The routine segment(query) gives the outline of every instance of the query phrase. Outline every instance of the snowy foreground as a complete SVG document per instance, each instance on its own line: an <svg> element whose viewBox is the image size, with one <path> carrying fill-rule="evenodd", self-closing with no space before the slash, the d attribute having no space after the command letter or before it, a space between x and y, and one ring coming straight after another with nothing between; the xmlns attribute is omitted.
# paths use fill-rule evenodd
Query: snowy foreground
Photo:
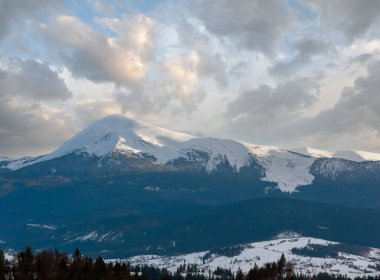
<svg viewBox="0 0 380 280"><path fill-rule="evenodd" d="M292 248L301 248L313 244L318 244L326 246L339 243L314 238L304 237L295 237L291 238L280 238L275 240L252 243L241 246L241 251L234 256L229 257L207 251L175 256L142 255L133 257L127 260L133 265L144 264L167 269L170 271L175 272L180 265L186 264L196 264L201 272L207 273L212 272L218 267L230 269L235 273L240 268L243 272L247 272L253 267L255 263L260 267L266 263L276 261L280 258L282 253L285 255L286 259L292 263L296 272L309 275L324 272L337 275L341 274L351 278L358 276L370 276L380 275L380 249L371 248L363 254L357 255L339 252L337 257L333 258L329 257L311 257L303 256L292 253Z"/></svg>

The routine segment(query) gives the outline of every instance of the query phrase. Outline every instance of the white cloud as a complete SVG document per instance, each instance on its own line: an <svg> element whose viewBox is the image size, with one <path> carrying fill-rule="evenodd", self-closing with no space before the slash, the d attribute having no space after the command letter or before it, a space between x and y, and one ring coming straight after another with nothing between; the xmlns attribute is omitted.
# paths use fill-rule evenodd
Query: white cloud
<svg viewBox="0 0 380 280"><path fill-rule="evenodd" d="M46 41L46 43L51 45L51 51L54 50L54 55L58 57L73 74L78 77L83 77L98 82L105 82L109 81L114 82L118 85L134 85L140 82L145 76L147 67L141 53L136 51L127 45L121 45L117 38L109 37L102 33L94 31L87 25L75 17L62 15L56 17L47 25L42 25L40 30Z"/></svg>

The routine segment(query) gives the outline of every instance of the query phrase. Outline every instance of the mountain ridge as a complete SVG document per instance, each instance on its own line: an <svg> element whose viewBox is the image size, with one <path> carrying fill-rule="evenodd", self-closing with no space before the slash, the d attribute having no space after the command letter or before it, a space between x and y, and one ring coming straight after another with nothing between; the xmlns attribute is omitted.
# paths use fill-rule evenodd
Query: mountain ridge
<svg viewBox="0 0 380 280"><path fill-rule="evenodd" d="M336 159L355 162L369 162L380 160L380 154L359 151L331 152L309 148L297 149L288 149L272 146L261 146L241 141L208 137L199 137L154 126L150 124L119 115L110 115L91 124L50 154L33 158L25 157L19 160L13 160L7 159L0 162L1 168L12 171L43 162L50 161L71 154L84 154L99 158L99 167L103 166L102 159L111 155L117 165L121 157L140 160L148 157L152 165L172 165L181 161L197 165L209 172L216 170L221 166L228 166L238 173L244 167L250 166L254 162L260 165L264 170L261 181L273 182L277 183L279 189L284 192L294 192L298 187L312 184L315 177L310 171L313 164L319 159ZM346 170L347 163L346 164L336 165L334 173ZM144 169L144 164L140 164L140 168Z"/></svg>

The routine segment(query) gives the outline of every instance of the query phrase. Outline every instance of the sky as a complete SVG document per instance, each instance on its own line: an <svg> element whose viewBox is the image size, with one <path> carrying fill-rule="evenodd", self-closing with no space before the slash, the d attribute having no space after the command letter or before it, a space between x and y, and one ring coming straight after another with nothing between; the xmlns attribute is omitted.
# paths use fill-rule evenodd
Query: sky
<svg viewBox="0 0 380 280"><path fill-rule="evenodd" d="M174 0L0 0L0 155L15 157L49 153L94 121L111 114L120 114L159 126L196 135L242 140L260 145L273 145L287 148L310 147L331 150L346 150L353 149L380 152L380 0L194 0L190 1Z"/></svg>

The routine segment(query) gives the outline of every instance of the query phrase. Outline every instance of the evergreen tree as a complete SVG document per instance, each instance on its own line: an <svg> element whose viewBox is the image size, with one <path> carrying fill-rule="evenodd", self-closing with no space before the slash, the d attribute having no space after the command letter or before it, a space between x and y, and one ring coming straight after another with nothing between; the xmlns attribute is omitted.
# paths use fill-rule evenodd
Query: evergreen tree
<svg viewBox="0 0 380 280"><path fill-rule="evenodd" d="M79 249L77 247L76 250L75 249L73 257L75 261L77 261L81 260L81 254Z"/></svg>
<svg viewBox="0 0 380 280"><path fill-rule="evenodd" d="M34 256L31 247L28 246L25 250L25 251L19 253L17 256L18 267L17 274L21 279L33 279L34 269Z"/></svg>
<svg viewBox="0 0 380 280"><path fill-rule="evenodd" d="M286 264L286 260L284 254L282 254L279 261L278 262L277 269L278 267L278 272L282 277L282 274Z"/></svg>
<svg viewBox="0 0 380 280"><path fill-rule="evenodd" d="M98 257L95 261L94 267L95 279L99 280L104 279L105 279L107 269L106 265L104 261L101 257Z"/></svg>
<svg viewBox="0 0 380 280"><path fill-rule="evenodd" d="M3 251L1 249L0 251L0 280L6 280L7 272L7 268L5 256Z"/></svg>
<svg viewBox="0 0 380 280"><path fill-rule="evenodd" d="M244 276L242 270L239 268L241 267L239 267L236 273L236 275L235 279L238 280L244 280Z"/></svg>

